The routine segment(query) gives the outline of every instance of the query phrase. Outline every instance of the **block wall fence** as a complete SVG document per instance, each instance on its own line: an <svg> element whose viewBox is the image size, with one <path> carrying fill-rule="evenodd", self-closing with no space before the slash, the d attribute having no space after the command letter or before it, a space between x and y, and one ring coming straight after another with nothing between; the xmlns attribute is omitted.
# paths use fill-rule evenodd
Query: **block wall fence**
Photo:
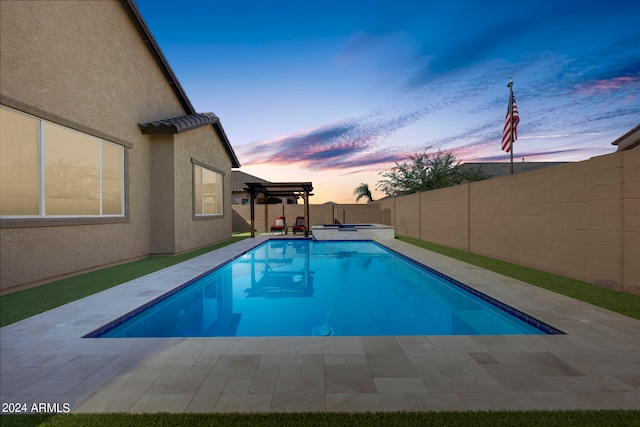
<svg viewBox="0 0 640 427"><path fill-rule="evenodd" d="M384 199L370 204L336 205L310 205L311 224L333 223L334 218L343 223L381 223L395 226L397 235L407 236L577 279L612 289L640 295L640 149L612 153L583 161L437 190ZM270 225L276 215L284 215L290 223L303 213L303 205L270 205L266 214ZM239 226L243 224L248 232L249 206L234 205L234 231L242 231ZM256 228L263 232L265 215L264 205L256 205Z"/></svg>

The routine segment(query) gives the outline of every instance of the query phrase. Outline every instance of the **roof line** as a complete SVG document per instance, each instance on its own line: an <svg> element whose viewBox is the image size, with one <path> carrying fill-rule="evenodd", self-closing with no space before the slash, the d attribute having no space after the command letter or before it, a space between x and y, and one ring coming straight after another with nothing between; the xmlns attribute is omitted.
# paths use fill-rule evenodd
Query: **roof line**
<svg viewBox="0 0 640 427"><path fill-rule="evenodd" d="M181 104L186 111L188 115L195 114L195 109L178 80L147 25L146 24L133 0L120 0L120 2L129 16L147 47L163 73L164 76L178 98Z"/></svg>

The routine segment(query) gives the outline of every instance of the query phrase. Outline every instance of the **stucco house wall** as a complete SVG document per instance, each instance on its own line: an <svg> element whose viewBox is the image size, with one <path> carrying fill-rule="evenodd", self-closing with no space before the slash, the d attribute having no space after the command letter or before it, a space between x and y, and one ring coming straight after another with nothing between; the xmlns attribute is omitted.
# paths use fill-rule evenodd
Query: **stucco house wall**
<svg viewBox="0 0 640 427"><path fill-rule="evenodd" d="M229 238L232 230L231 199L231 161L224 151L218 149L222 143L214 131L213 126L204 126L186 133L175 135L175 174L176 192L175 196L176 226L176 252L182 252ZM223 174L225 192L223 201L225 214L220 216L208 217L201 219L194 219L192 205L193 201L192 190L193 180L192 159L213 169Z"/></svg>
<svg viewBox="0 0 640 427"><path fill-rule="evenodd" d="M233 161L222 147L212 125L175 135L148 135L141 132L137 124L193 114L189 100L176 94L176 85L168 81L166 68L160 66L150 47L157 46L153 40L145 40L139 30L141 23L135 19L137 11L130 1L0 1L0 104L10 108L124 146L125 218L2 219L0 223L0 291L15 290L77 273L148 256L154 253L176 253L222 240L231 234L230 195L226 197L224 215L211 220L193 221L192 168L190 157L197 157L217 168L228 178ZM225 178L225 191L230 190L230 183ZM173 227L173 233L162 232Z"/></svg>

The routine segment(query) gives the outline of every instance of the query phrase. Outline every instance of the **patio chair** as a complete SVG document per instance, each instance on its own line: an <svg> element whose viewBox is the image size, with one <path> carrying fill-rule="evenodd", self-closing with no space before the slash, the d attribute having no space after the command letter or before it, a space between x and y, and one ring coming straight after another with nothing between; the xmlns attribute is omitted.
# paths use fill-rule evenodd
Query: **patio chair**
<svg viewBox="0 0 640 427"><path fill-rule="evenodd" d="M274 222L270 229L271 234L278 231L284 234L286 233L286 218L284 217L274 217Z"/></svg>
<svg viewBox="0 0 640 427"><path fill-rule="evenodd" d="M304 233L306 229L304 217L297 217L293 226L292 229L294 236L296 232L300 232Z"/></svg>

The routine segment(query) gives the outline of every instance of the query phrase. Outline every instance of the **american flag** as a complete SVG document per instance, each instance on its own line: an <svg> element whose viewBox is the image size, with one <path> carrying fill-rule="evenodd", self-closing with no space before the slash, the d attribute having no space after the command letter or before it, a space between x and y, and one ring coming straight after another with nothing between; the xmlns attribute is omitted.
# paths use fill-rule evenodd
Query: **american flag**
<svg viewBox="0 0 640 427"><path fill-rule="evenodd" d="M506 116L503 130L502 145L502 150L510 153L511 149L512 141L511 142L512 126L513 128L513 141L517 140L517 126L519 122L519 116L517 107L515 97L512 92L511 97L511 101L509 104Z"/></svg>

